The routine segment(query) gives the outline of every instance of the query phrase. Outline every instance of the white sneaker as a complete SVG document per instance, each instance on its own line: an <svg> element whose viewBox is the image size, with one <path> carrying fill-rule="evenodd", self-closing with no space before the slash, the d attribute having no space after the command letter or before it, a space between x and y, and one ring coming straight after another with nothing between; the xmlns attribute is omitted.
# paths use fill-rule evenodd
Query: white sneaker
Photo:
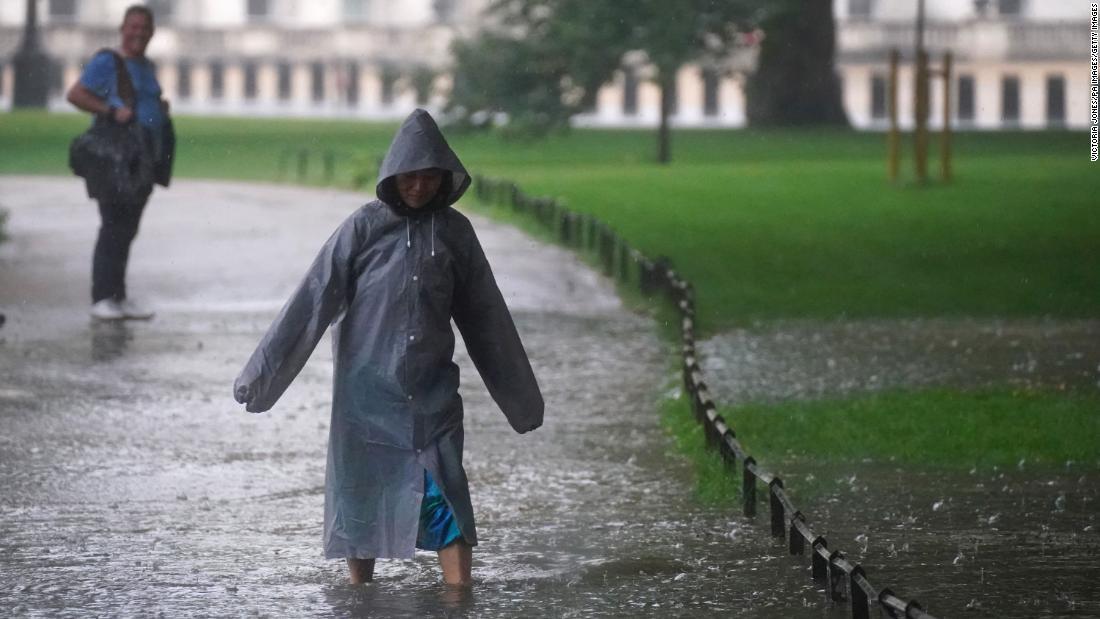
<svg viewBox="0 0 1100 619"><path fill-rule="evenodd" d="M92 317L98 320L120 320L126 317L125 313L119 303L113 299L103 299L93 304L90 312Z"/></svg>
<svg viewBox="0 0 1100 619"><path fill-rule="evenodd" d="M129 299L124 299L118 303L124 318L129 319L135 319L142 320L151 319L156 313L143 306Z"/></svg>

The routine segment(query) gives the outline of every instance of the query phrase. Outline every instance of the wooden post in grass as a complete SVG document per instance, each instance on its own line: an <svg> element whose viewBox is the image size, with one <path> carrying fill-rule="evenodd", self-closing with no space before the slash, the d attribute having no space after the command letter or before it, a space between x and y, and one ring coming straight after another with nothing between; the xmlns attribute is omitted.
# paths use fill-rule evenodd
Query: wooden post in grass
<svg viewBox="0 0 1100 619"><path fill-rule="evenodd" d="M927 162L928 140L927 127L929 104L928 91L928 58L924 44L925 0L917 0L915 54L914 88L915 134L915 162L917 182L922 185L927 182Z"/></svg>
<svg viewBox="0 0 1100 619"><path fill-rule="evenodd" d="M890 53L889 87L888 98L889 127L888 138L888 173L890 182L895 184L898 180L899 164L900 140L898 121L898 69L900 53L897 49L892 49Z"/></svg>
<svg viewBox="0 0 1100 619"><path fill-rule="evenodd" d="M915 155L916 177L918 183L924 185L927 181L928 127L927 128L929 102L928 91L928 54L922 50L918 52L916 65L915 94Z"/></svg>
<svg viewBox="0 0 1100 619"><path fill-rule="evenodd" d="M943 122L940 145L941 180L945 183L950 182L952 178L951 153L951 142L952 136L951 113L952 57L951 51L944 52L942 73L943 81Z"/></svg>

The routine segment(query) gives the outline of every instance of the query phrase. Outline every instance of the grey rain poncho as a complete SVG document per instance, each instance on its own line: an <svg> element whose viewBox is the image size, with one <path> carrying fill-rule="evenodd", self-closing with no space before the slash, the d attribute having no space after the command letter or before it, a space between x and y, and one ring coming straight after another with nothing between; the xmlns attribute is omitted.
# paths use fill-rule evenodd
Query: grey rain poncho
<svg viewBox="0 0 1100 619"><path fill-rule="evenodd" d="M467 480L463 467L463 405L458 393L459 369L452 359L455 344L451 319L461 332L468 351L490 393L515 431L524 433L542 425L544 402L515 327L469 219L451 207L470 185L470 177L427 112L417 109L401 125L380 168L377 199L356 210L331 236L237 378L234 391L250 413L269 410L300 371L330 322L334 328L334 388L326 476L323 553L329 558L410 558L414 552L426 469L441 488L467 544L475 545L477 540ZM417 210L403 205L395 187L396 174L434 167L448 172L435 200Z"/></svg>

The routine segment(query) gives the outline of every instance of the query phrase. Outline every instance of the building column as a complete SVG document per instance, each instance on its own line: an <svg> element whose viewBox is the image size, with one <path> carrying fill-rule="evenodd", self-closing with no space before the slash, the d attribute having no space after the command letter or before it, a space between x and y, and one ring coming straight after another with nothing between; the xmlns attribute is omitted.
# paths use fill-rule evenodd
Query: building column
<svg viewBox="0 0 1100 619"><path fill-rule="evenodd" d="M372 64L367 62L359 62L359 69L360 97L359 108L362 113L370 114L376 112L381 108L381 81L378 68Z"/></svg>
<svg viewBox="0 0 1100 619"><path fill-rule="evenodd" d="M191 66L191 96L189 100L192 104L204 109L209 109L212 102L210 84L211 73L209 67L209 59L195 60Z"/></svg>
<svg viewBox="0 0 1100 619"><path fill-rule="evenodd" d="M240 108L243 100L244 86L244 73L243 66L240 59L232 59L225 62L225 90L223 99L230 108Z"/></svg>
<svg viewBox="0 0 1100 619"><path fill-rule="evenodd" d="M311 105L312 100L311 67L311 62L293 62L291 68L291 97L290 101L295 108L308 109Z"/></svg>
<svg viewBox="0 0 1100 619"><path fill-rule="evenodd" d="M167 62L162 65L158 63L158 75L157 79L161 86L162 92L162 96L172 102L177 98L178 90L178 66L176 62Z"/></svg>
<svg viewBox="0 0 1100 619"><path fill-rule="evenodd" d="M740 75L736 77L721 77L719 83L719 123L723 126L745 126L747 122L745 87L747 76Z"/></svg>
<svg viewBox="0 0 1100 619"><path fill-rule="evenodd" d="M686 65L678 72L677 85L678 113L676 117L681 125L700 125L704 119L704 81L701 66L692 64Z"/></svg>

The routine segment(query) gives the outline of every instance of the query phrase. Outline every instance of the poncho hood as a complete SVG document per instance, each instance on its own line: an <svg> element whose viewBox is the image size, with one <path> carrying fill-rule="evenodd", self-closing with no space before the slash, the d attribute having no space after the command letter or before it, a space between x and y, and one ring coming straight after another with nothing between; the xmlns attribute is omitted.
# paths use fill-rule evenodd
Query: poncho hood
<svg viewBox="0 0 1100 619"><path fill-rule="evenodd" d="M467 171L444 137L437 124L429 113L422 109L416 109L404 121L398 130L380 166L376 191L377 197L401 215L416 215L441 209L456 203L472 182ZM396 175L429 168L437 168L449 173L441 186L439 193L430 203L418 209L411 209L403 203L396 188Z"/></svg>

